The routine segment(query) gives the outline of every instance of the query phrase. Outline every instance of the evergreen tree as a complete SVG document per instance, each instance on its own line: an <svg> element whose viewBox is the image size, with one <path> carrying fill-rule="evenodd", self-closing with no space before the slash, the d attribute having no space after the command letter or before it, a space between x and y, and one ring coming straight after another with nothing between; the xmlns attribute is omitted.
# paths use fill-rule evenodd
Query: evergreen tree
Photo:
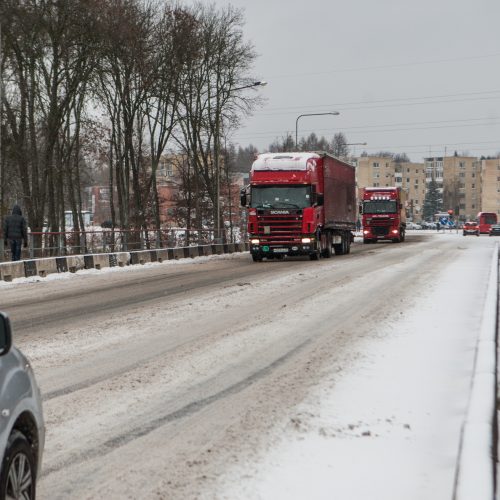
<svg viewBox="0 0 500 500"><path fill-rule="evenodd" d="M442 198L437 184L434 178L429 183L426 193L423 209L423 216L424 220L432 220L434 215L442 211Z"/></svg>

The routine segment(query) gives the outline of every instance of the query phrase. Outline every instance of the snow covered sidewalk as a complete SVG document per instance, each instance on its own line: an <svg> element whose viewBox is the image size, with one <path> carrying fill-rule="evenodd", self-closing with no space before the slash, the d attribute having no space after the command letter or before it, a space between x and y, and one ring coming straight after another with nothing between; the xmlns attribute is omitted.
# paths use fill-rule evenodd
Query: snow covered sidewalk
<svg viewBox="0 0 500 500"><path fill-rule="evenodd" d="M362 356L355 365L345 368L340 376L336 374L305 401L290 418L285 434L277 437L278 446L269 453L262 453L259 459L236 465L220 480L219 498L243 499L390 500L452 499L455 488L462 428L468 411L476 349L484 314L496 314L495 307L485 305L494 242L484 238L473 245L466 243L457 259L441 270L438 276L429 277L429 286L421 291L412 310L395 310L394 317L381 320L378 327L364 347ZM473 499L488 498L489 485L477 484ZM464 242L459 235L445 235L457 239L458 246Z"/></svg>

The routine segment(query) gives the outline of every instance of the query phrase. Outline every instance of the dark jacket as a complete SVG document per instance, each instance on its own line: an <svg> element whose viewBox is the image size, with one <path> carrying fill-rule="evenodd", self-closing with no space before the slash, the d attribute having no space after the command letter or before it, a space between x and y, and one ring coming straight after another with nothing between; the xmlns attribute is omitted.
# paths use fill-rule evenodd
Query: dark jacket
<svg viewBox="0 0 500 500"><path fill-rule="evenodd" d="M4 222L3 231L3 236L4 240L24 240L24 243L27 244L27 224L25 219L22 215L21 208L17 205L15 205L12 210L12 215L6 217Z"/></svg>

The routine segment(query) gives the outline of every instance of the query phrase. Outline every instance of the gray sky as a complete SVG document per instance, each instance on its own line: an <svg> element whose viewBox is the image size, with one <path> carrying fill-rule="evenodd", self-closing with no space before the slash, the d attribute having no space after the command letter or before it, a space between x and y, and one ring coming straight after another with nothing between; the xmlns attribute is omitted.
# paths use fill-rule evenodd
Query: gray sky
<svg viewBox="0 0 500 500"><path fill-rule="evenodd" d="M217 6L230 4L244 9L246 22L244 30L248 40L252 41L259 55L255 65L255 78L268 81L268 86L258 89L268 102L234 134L233 140L243 146L253 143L262 153L272 141L290 132L295 137L296 118L301 114L340 111L340 116L303 117L299 121L299 137L313 131L330 139L337 131L342 131L350 142L367 142L368 146L352 146L357 155L365 148L370 154L382 150L407 153L413 161L421 161L424 156L452 154L456 150L476 156L496 154L500 149L500 0L309 0L300 2L287 0L215 0Z"/></svg>

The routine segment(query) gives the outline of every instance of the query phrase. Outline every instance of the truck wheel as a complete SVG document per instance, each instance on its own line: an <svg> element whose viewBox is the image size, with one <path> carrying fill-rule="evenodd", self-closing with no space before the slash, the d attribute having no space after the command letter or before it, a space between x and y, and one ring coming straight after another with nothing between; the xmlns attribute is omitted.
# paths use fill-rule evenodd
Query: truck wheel
<svg viewBox="0 0 500 500"><path fill-rule="evenodd" d="M334 249L336 255L344 255L346 252L346 239L344 234L342 234L341 237L341 242L342 243L333 245Z"/></svg>
<svg viewBox="0 0 500 500"><path fill-rule="evenodd" d="M254 254L252 254L252 258L254 262L262 262L262 257L260 257Z"/></svg>
<svg viewBox="0 0 500 500"><path fill-rule="evenodd" d="M322 257L327 258L331 258L332 256L332 235L330 234L326 234L324 244L325 242L325 247L322 251Z"/></svg>
<svg viewBox="0 0 500 500"><path fill-rule="evenodd" d="M350 233L347 233L346 236L345 240L346 244L346 254L350 254L351 241L351 237Z"/></svg>

